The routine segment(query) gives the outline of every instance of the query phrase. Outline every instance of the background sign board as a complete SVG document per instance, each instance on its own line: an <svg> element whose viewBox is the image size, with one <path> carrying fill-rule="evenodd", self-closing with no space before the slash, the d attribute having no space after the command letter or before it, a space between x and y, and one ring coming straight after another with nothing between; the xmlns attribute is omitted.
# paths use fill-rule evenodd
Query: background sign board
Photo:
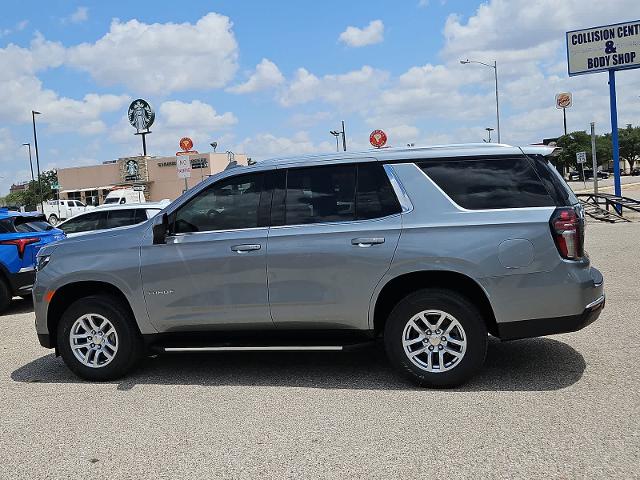
<svg viewBox="0 0 640 480"><path fill-rule="evenodd" d="M618 70L640 67L640 20L580 30L566 32L568 67L569 76L612 70Z"/></svg>
<svg viewBox="0 0 640 480"><path fill-rule="evenodd" d="M140 192L145 190L145 186L143 185L134 185L133 187L133 191L135 191Z"/></svg>
<svg viewBox="0 0 640 480"><path fill-rule="evenodd" d="M184 155L176 157L176 162L178 178L186 179L191 177L191 165L189 157Z"/></svg>
<svg viewBox="0 0 640 480"><path fill-rule="evenodd" d="M586 152L577 152L576 155L578 164L582 164L586 163Z"/></svg>
<svg viewBox="0 0 640 480"><path fill-rule="evenodd" d="M569 108L572 106L572 94L569 92L564 92L562 93L558 93L556 96L556 108L558 109Z"/></svg>

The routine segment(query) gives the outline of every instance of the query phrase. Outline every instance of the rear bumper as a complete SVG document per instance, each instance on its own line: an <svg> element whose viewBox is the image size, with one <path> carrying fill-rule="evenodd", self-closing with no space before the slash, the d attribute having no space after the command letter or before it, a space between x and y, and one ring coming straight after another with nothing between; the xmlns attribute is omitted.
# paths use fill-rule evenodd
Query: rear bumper
<svg viewBox="0 0 640 480"><path fill-rule="evenodd" d="M12 293L15 295L26 295L30 293L32 289L33 284L35 281L35 269L31 268L22 268L19 272L13 273L9 275L9 280L11 284Z"/></svg>
<svg viewBox="0 0 640 480"><path fill-rule="evenodd" d="M597 299L586 306L584 311L579 315L550 318L545 318L502 323L498 324L498 334L500 339L505 340L511 340L549 335L563 333L575 332L587 326L595 321L599 316L605 305L605 295L603 294Z"/></svg>

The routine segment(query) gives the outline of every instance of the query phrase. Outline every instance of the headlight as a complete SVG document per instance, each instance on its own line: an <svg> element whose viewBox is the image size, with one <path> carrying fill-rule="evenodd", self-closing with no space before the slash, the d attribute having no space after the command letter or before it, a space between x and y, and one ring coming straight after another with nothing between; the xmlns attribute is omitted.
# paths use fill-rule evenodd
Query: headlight
<svg viewBox="0 0 640 480"><path fill-rule="evenodd" d="M49 263L50 259L50 255L43 255L37 257L36 267L36 271L40 271L41 270Z"/></svg>

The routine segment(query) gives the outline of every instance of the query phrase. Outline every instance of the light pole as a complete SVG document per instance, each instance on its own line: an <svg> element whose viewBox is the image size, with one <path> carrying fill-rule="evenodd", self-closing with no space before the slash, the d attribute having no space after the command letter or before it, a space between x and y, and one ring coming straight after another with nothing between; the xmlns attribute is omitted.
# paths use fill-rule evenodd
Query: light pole
<svg viewBox="0 0 640 480"><path fill-rule="evenodd" d="M23 143L22 146L28 146L28 150L30 165L31 174L32 178L32 181L35 181L34 176L32 160L31 149L31 144L29 143Z"/></svg>
<svg viewBox="0 0 640 480"><path fill-rule="evenodd" d="M468 60L461 60L460 63L464 65L472 63L479 64L494 69L495 83L496 112L497 129L498 143L501 143L500 121L499 110L499 103L498 84L497 61L493 61L493 65L478 61L471 60L467 59Z"/></svg>
<svg viewBox="0 0 640 480"><path fill-rule="evenodd" d="M488 133L488 143L491 143L491 133L494 129L490 127L486 127L485 129Z"/></svg>
<svg viewBox="0 0 640 480"><path fill-rule="evenodd" d="M336 138L337 151L339 151L339 149L338 136L341 135L342 137L343 150L346 152L347 148L346 141L345 128L345 124L344 120L340 122L342 127L341 131L335 130L330 131L330 134L334 135Z"/></svg>
<svg viewBox="0 0 640 480"><path fill-rule="evenodd" d="M41 178L40 172L39 157L36 128L35 116L42 113L37 111L32 110L32 117L34 140L34 144L35 148L37 169L38 181L38 194L39 202L41 206L42 213L44 213L42 193Z"/></svg>
<svg viewBox="0 0 640 480"><path fill-rule="evenodd" d="M336 140L336 151L339 152L339 138L341 134L342 133L334 130L332 130L331 129L330 134L334 136Z"/></svg>

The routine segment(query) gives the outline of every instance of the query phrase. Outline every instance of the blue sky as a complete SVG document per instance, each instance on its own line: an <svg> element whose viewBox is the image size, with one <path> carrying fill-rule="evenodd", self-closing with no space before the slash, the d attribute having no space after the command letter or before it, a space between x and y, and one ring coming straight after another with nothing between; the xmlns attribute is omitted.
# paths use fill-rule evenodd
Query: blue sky
<svg viewBox="0 0 640 480"><path fill-rule="evenodd" d="M156 122L148 139L150 155L175 154L180 136L191 135L198 150L208 150L208 143L216 139L222 149L245 153L258 159L270 156L331 150L336 146L328 132L345 119L350 149L367 149L369 132L377 127L387 131L391 145L480 141L495 124L492 69L458 63L464 57L489 62L498 60L500 77L502 140L508 143L529 143L561 133L562 117L553 104L555 92L573 91L575 106L568 113L570 130L587 128L595 120L599 131L608 131L608 92L605 74L569 78L566 73L563 32L573 29L640 18L637 0L592 1L569 0L559 5L553 0L428 1L410 0L392 2L284 1L207 1L143 2L45 2L39 1L3 2L0 36L0 156L0 193L7 193L10 183L30 178L26 152L19 144L32 141L30 109L40 110L38 136L42 169L89 164L140 153L140 142L125 117L129 101L142 96L156 109ZM640 69L619 73L620 123L640 124Z"/></svg>

